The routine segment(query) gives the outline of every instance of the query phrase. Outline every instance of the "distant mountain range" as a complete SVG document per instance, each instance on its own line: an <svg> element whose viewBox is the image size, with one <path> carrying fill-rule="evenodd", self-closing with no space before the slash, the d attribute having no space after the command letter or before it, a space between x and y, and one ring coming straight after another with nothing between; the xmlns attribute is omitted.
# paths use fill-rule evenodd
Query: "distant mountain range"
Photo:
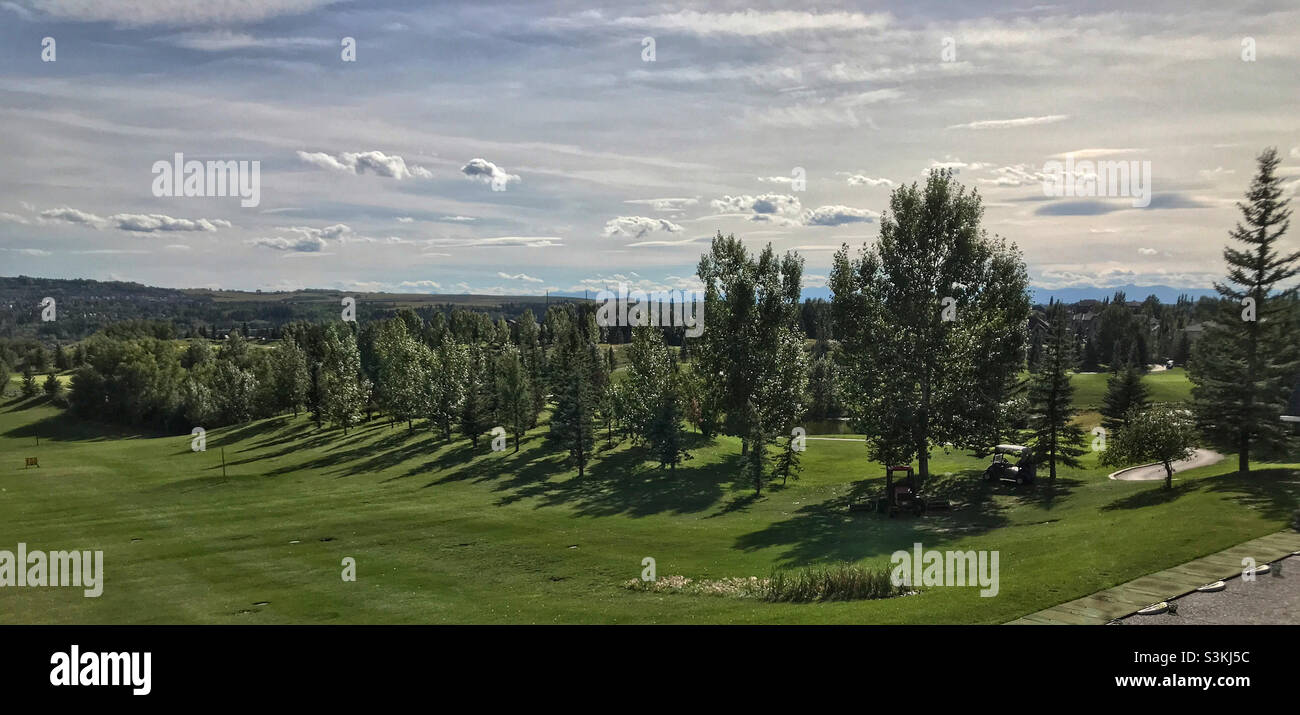
<svg viewBox="0 0 1300 715"><path fill-rule="evenodd" d="M1125 285L1105 288L1091 287L1079 287L1056 289L1049 289L1031 286L1031 294L1034 304L1045 304L1050 300L1072 303L1087 299L1101 300L1113 297L1116 292L1124 292L1129 301L1141 301L1154 294L1162 303L1175 303L1180 295L1186 295L1194 300L1202 296L1216 296L1214 289L1176 288L1162 285L1148 286ZM825 287L804 288L802 295L804 299L831 299L831 290Z"/></svg>
<svg viewBox="0 0 1300 715"><path fill-rule="evenodd" d="M31 303L33 296L92 298L99 300L126 299L144 300L156 303L168 301L238 304L248 307L253 304L318 304L333 307L341 295L360 295L370 301L397 304L450 304L468 307L493 307L511 303L519 304L545 302L548 296L536 295L516 296L410 293L367 293L326 289L311 289L281 292L162 288L122 282L104 282L87 279L69 280L20 277L0 277L0 304ZM1196 298L1216 295L1215 290L1149 286L1126 285L1106 288L1086 287L1051 289L1030 286L1034 304L1045 304L1049 299L1071 303L1089 299L1102 300L1122 291L1130 301L1141 301L1154 294L1163 303L1173 303L1182 295ZM597 299L597 292L550 292L549 299ZM808 287L801 292L804 299L832 299L829 287Z"/></svg>
<svg viewBox="0 0 1300 715"><path fill-rule="evenodd" d="M1056 289L1048 289L1031 286L1031 293L1035 304L1047 303L1049 299L1067 303L1075 303L1082 300L1092 299L1100 300L1112 297L1116 292L1124 292L1128 301L1142 301L1153 294L1163 303L1175 303L1181 295L1195 300L1203 296L1215 297L1219 294L1212 288L1176 288L1162 285L1150 286L1124 285L1106 288L1084 287Z"/></svg>

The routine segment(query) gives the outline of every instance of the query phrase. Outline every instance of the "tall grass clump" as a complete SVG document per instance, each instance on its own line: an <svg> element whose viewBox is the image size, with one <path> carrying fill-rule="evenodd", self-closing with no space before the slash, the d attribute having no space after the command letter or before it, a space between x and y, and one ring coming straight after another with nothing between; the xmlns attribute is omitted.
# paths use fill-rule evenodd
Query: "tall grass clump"
<svg viewBox="0 0 1300 715"><path fill-rule="evenodd" d="M803 602L859 600L888 598L907 594L910 590L905 586L896 586L891 583L889 569L885 567L869 568L846 564L839 564L831 567L811 567L795 571L775 571L767 581L766 600L776 602Z"/></svg>

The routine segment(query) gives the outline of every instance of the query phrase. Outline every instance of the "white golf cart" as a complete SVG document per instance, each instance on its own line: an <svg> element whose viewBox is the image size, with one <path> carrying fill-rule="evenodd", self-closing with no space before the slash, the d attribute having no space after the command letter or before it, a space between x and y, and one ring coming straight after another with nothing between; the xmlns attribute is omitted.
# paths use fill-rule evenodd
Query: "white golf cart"
<svg viewBox="0 0 1300 715"><path fill-rule="evenodd" d="M1005 444L1000 444L995 447L991 464L985 471L983 476L986 481L1010 481L1020 484L1031 484L1035 476L1035 467L1032 453L1028 447L1019 445ZM1015 462L1010 461L1014 458Z"/></svg>

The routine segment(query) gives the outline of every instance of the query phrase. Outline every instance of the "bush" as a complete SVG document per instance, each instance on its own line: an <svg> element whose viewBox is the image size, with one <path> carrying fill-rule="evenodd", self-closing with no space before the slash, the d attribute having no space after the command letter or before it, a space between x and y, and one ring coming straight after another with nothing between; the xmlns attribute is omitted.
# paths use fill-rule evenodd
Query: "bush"
<svg viewBox="0 0 1300 715"><path fill-rule="evenodd" d="M664 577L655 581L629 580L623 584L630 590L645 592L756 598L771 602L810 602L879 599L907 595L910 591L908 587L892 585L888 568L867 568L846 564L840 564L832 567L811 568L795 571L774 571L769 578L739 577L697 580L678 575Z"/></svg>
<svg viewBox="0 0 1300 715"><path fill-rule="evenodd" d="M908 591L907 587L894 585L891 581L888 567L871 569L847 564L840 564L830 567L805 569L797 571L775 571L768 581L766 600L777 602L802 602L877 599L905 595Z"/></svg>

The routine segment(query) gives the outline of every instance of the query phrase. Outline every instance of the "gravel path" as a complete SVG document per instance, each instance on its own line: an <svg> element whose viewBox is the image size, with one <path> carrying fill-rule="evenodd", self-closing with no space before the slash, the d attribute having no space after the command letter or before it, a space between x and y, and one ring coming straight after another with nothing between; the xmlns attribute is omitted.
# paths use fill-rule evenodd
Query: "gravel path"
<svg viewBox="0 0 1300 715"><path fill-rule="evenodd" d="M1132 615L1118 621L1123 625L1245 625L1300 624L1300 558L1293 555L1273 563L1271 573L1256 575L1253 583L1238 577L1226 580L1226 587L1224 591L1207 593L1195 592L1169 602L1177 605L1177 612L1146 616Z"/></svg>
<svg viewBox="0 0 1300 715"><path fill-rule="evenodd" d="M1146 465L1118 471L1109 475L1110 479L1128 481L1149 481L1164 480L1166 475L1163 465L1158 464ZM1203 449L1197 449L1190 459L1173 462L1173 468L1176 473L1214 464L1224 459L1224 455L1211 450Z"/></svg>

